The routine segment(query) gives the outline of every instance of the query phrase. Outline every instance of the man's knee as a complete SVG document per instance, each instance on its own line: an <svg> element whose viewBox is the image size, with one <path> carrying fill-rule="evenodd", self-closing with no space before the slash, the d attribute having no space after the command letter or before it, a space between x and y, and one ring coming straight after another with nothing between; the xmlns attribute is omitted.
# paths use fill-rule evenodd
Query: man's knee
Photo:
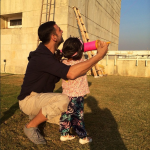
<svg viewBox="0 0 150 150"><path fill-rule="evenodd" d="M49 103L49 104L44 106L43 108L42 106L42 113L45 117L46 115L48 119L48 122L54 123L59 122L59 117L60 119L61 113L62 113L66 111L67 111L68 105L69 103L69 99L67 95L61 94L57 94L55 101L52 102L54 103Z"/></svg>
<svg viewBox="0 0 150 150"><path fill-rule="evenodd" d="M60 100L61 103L64 111L67 111L67 109L69 102L69 97L67 95L63 94L62 93Z"/></svg>

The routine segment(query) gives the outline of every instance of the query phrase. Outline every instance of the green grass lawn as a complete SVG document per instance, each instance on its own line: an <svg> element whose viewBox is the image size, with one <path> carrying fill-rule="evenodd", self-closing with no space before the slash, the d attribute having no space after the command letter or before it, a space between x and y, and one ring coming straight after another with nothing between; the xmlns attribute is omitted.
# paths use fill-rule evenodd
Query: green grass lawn
<svg viewBox="0 0 150 150"><path fill-rule="evenodd" d="M0 134L1 138L0 139L1 144L0 149L3 150L33 150L31 149L40 150L89 150L87 149L96 150L150 150L150 78L138 78L132 77L114 76L110 76L99 78L93 78L92 76L88 76L88 80L90 89L90 93L85 98L84 110L85 126L88 133L93 139L93 142L90 144L82 145L78 143L79 138L78 137L71 141L63 142L59 141L60 135L59 131L59 126L54 124L47 123L42 126L45 137L47 141L47 145L36 145L29 141L27 137L23 134L23 126L29 121L28 116L21 112L19 108L17 97L20 91L21 86L23 79L24 75L1 74L1 117L0 128L1 126ZM56 85L55 92L61 92L61 81Z"/></svg>

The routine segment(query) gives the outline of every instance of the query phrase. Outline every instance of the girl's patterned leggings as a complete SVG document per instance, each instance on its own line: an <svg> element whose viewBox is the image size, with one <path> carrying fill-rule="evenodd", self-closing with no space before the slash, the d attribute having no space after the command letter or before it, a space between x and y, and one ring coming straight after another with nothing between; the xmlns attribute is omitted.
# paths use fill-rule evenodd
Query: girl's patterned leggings
<svg viewBox="0 0 150 150"><path fill-rule="evenodd" d="M84 97L80 96L81 97L69 97L70 101L68 105L68 110L66 112L62 113L62 115L60 119L60 127L59 131L60 131L62 136L64 136L68 134L69 134L70 129L72 126L79 137L80 138L85 138L87 135L87 133L85 129L83 116L84 104Z"/></svg>

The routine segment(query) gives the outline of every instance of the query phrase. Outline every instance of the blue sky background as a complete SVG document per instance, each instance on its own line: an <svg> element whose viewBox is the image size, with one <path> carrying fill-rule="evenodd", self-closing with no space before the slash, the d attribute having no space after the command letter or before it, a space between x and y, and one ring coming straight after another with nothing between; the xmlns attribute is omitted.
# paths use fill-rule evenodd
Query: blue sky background
<svg viewBox="0 0 150 150"><path fill-rule="evenodd" d="M121 3L121 11L120 24L119 45L118 50L150 50L150 0L122 0Z"/></svg>

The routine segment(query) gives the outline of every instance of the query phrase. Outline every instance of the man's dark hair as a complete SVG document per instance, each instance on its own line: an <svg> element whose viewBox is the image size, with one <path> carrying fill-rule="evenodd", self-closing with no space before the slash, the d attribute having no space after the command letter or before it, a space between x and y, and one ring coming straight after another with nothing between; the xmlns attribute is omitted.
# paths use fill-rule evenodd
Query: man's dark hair
<svg viewBox="0 0 150 150"><path fill-rule="evenodd" d="M80 60L82 58L83 50L83 46L79 39L74 37L71 37L69 38L65 41L63 45L62 52L64 57L69 59L72 58L74 60ZM77 52L77 53L74 57L73 55Z"/></svg>
<svg viewBox="0 0 150 150"><path fill-rule="evenodd" d="M56 34L56 32L54 26L56 23L54 21L51 21L41 24L39 28L38 29L38 35L40 40L45 44L47 44L50 40L52 34Z"/></svg>

